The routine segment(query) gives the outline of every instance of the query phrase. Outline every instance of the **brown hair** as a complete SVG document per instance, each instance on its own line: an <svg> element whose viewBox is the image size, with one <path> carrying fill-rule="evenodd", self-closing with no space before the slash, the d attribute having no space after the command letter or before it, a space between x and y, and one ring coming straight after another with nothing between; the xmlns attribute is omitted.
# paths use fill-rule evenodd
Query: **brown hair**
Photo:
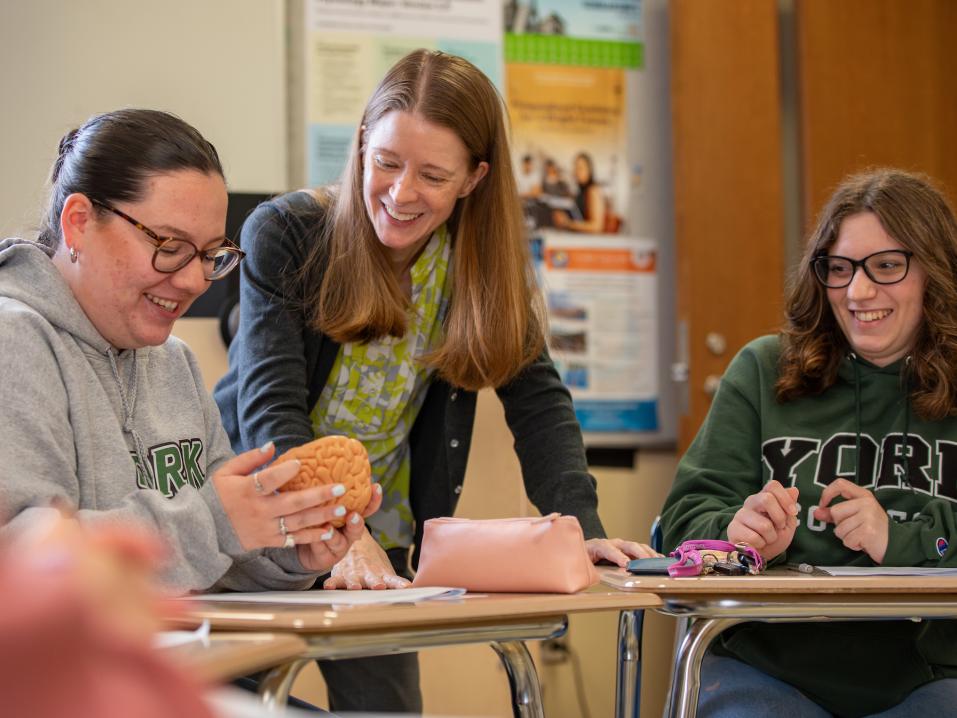
<svg viewBox="0 0 957 718"><path fill-rule="evenodd" d="M924 318L908 367L912 406L919 417L932 421L957 413L957 220L943 195L926 176L881 167L850 176L840 184L820 214L801 261L791 281L787 298L777 395L780 402L822 392L835 383L840 362L850 348L830 308L825 289L815 278L811 265L812 258L826 253L837 239L842 222L852 215L872 211L888 234L914 254L912 261L919 262L927 277L923 303Z"/></svg>
<svg viewBox="0 0 957 718"><path fill-rule="evenodd" d="M80 128L69 131L60 141L57 156L51 171L51 188L44 219L38 238L39 242L55 249L60 243L60 217L66 198L72 193L82 193L92 200L110 204L119 201L137 201L142 198L148 179L158 174L182 170L195 170L205 174L223 176L223 171L216 149L197 130L176 116L162 111L143 109L122 109L90 117Z"/></svg>
<svg viewBox="0 0 957 718"><path fill-rule="evenodd" d="M317 193L331 219L303 268L310 325L339 342L366 341L389 335L400 337L406 332L408 304L374 230L363 201L363 168L364 138L386 114L395 111L411 113L455 132L468 150L472 171L483 161L489 164L488 173L470 194L458 200L448 222L453 250L450 264L451 294L442 344L422 360L450 383L469 389L502 386L541 353L544 343L542 301L533 276L521 207L512 170L503 100L487 77L465 59L439 52L417 49L391 68L368 102L338 189Z"/></svg>

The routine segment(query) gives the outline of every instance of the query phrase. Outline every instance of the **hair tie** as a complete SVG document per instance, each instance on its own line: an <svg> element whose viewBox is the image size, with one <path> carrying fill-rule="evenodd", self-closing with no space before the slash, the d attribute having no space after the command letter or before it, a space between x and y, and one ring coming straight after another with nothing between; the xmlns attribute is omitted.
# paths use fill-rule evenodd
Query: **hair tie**
<svg viewBox="0 0 957 718"><path fill-rule="evenodd" d="M79 129L72 129L61 138L58 147L58 151L61 156L69 152L72 148L74 144L76 136L78 135Z"/></svg>
<svg viewBox="0 0 957 718"><path fill-rule="evenodd" d="M66 156L73 148L79 129L72 129L61 138L58 145L58 156L53 166L52 173L52 183L56 183Z"/></svg>

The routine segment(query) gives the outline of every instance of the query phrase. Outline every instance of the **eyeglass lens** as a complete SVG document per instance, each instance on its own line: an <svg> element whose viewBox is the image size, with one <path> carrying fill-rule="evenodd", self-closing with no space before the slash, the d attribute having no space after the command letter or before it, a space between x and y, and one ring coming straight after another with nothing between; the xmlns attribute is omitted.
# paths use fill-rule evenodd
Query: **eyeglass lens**
<svg viewBox="0 0 957 718"><path fill-rule="evenodd" d="M849 285L858 266L862 267L869 278L877 284L892 284L903 280L908 270L908 255L904 252L896 250L889 250L870 255L862 260L857 260L836 256L823 256L815 259L814 268L818 279L826 286L832 288L841 288Z"/></svg>
<svg viewBox="0 0 957 718"><path fill-rule="evenodd" d="M190 243L184 240L168 239L156 248L154 266L158 271L170 273L182 268L188 264L197 253L196 248ZM218 279L231 271L239 261L240 255L223 247L200 252L204 274L207 279Z"/></svg>

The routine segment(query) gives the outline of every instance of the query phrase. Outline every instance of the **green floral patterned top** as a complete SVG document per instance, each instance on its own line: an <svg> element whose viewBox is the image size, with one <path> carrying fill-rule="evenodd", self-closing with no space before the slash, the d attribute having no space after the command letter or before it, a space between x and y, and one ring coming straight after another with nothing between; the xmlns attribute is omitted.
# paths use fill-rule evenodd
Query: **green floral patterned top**
<svg viewBox="0 0 957 718"><path fill-rule="evenodd" d="M370 456L373 478L383 486L382 508L366 522L374 537L384 548L407 547L413 543L414 528L410 501L410 432L424 400L433 371L416 360L437 346L442 336L442 328L448 302L448 267L451 249L447 229L443 226L436 231L411 269L412 291L408 330L402 338L386 337L367 343L346 343L341 346L328 380L310 416L316 437L334 434L352 436L362 442Z"/></svg>

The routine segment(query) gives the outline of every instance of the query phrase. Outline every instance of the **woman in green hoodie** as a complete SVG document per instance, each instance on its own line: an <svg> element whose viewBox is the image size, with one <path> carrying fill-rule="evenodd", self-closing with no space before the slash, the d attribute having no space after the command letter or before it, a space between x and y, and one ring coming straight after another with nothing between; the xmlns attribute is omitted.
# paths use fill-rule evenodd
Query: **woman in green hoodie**
<svg viewBox="0 0 957 718"><path fill-rule="evenodd" d="M828 565L957 566L957 221L943 196L925 177L883 168L848 177L838 188L822 212L790 287L781 334L759 338L747 345L729 365L704 424L683 459L661 516L666 550L690 538L719 538L750 543L773 565L787 561ZM699 716L899 716L952 714L957 701L957 621L892 621L803 624L749 623L730 629L718 639L703 664Z"/></svg>

